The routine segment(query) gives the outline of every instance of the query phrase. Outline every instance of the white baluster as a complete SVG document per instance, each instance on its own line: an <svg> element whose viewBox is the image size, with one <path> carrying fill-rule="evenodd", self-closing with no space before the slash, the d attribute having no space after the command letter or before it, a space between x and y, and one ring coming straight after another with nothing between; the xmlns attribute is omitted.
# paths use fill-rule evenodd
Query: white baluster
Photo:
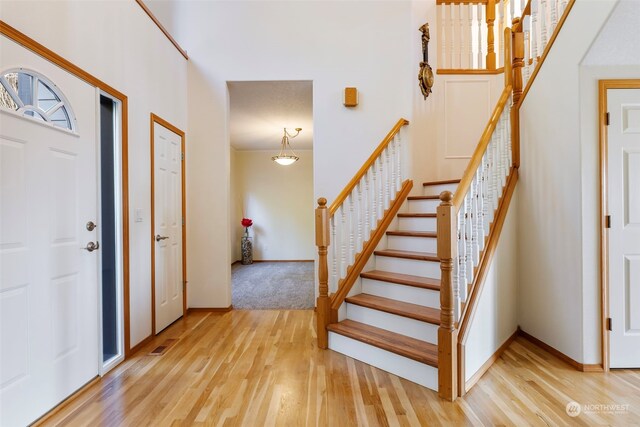
<svg viewBox="0 0 640 427"><path fill-rule="evenodd" d="M348 232L347 227L345 207L341 205L339 209L340 211L341 225L340 236L341 248L340 271L340 277L342 278L346 276L347 258L347 251L346 238L345 234Z"/></svg>
<svg viewBox="0 0 640 427"><path fill-rule="evenodd" d="M540 49L543 53L547 44L548 39L548 35L547 33L548 29L547 18L547 0L540 0L540 8L539 13L541 28L541 42Z"/></svg>
<svg viewBox="0 0 640 427"><path fill-rule="evenodd" d="M396 141L394 137L390 143L389 148L391 155L390 167L392 172L390 185L392 194L394 199L397 192L397 178L398 170L397 172L396 151Z"/></svg>
<svg viewBox="0 0 640 427"><path fill-rule="evenodd" d="M366 171L364 178L364 194L365 198L364 203L364 241L368 241L370 236L371 228L371 221L370 223L371 215L371 201L369 184L370 182L370 171Z"/></svg>
<svg viewBox="0 0 640 427"><path fill-rule="evenodd" d="M473 246L472 237L473 233L472 228L473 220L472 203L472 199L471 195L472 191L471 187L465 197L468 209L467 212L467 218L465 222L466 228L465 235L466 233L466 250L465 257L467 276L467 284L471 284L473 280ZM461 291L461 296L466 299L466 285Z"/></svg>
<svg viewBox="0 0 640 427"><path fill-rule="evenodd" d="M448 54L450 58L450 68L456 68L455 55L455 49L457 36L456 38L455 33L455 13L456 9L454 4L448 5L449 15L449 39L448 37L449 43L449 47Z"/></svg>
<svg viewBox="0 0 640 427"><path fill-rule="evenodd" d="M497 16L497 20L498 24L497 28L498 36L498 45L497 60L498 66L503 66L504 58L504 17L503 19L504 11L504 0L499 0L496 2Z"/></svg>
<svg viewBox="0 0 640 427"><path fill-rule="evenodd" d="M531 43L531 57L533 61L532 67L535 67L536 61L537 63L539 55L538 44L539 37L538 10L538 0L531 0L531 37L530 35Z"/></svg>
<svg viewBox="0 0 640 427"><path fill-rule="evenodd" d="M491 161L491 152L488 146L483 157L483 161L485 165L484 169L483 180L483 192L484 196L483 205L483 215L484 231L484 235L487 236L489 232L489 228L490 220L489 215L490 193L490 181L489 181Z"/></svg>
<svg viewBox="0 0 640 427"><path fill-rule="evenodd" d="M501 160L500 155L498 149L498 139L496 138L493 142L494 159L493 176L492 207L492 221L495 215L495 211L498 206L498 201L499 173Z"/></svg>
<svg viewBox="0 0 640 427"><path fill-rule="evenodd" d="M336 237L336 223L335 216L331 216L330 220L331 238L331 243L332 265L332 281L333 287L331 288L333 291L337 290L338 279L339 280L337 267L338 251L338 243Z"/></svg>
<svg viewBox="0 0 640 427"><path fill-rule="evenodd" d="M566 11L567 5L568 4L567 0L561 0L560 2L559 17L561 17L563 16L565 11Z"/></svg>
<svg viewBox="0 0 640 427"><path fill-rule="evenodd" d="M363 245L363 232L364 222L362 221L363 217L363 202L362 187L364 179L361 179L358 183L356 188L357 192L357 205L355 221L356 221L357 227L356 252L360 251Z"/></svg>
<svg viewBox="0 0 640 427"><path fill-rule="evenodd" d="M510 0L510 19L507 19L507 26L509 26L509 23L513 21L514 18L516 13L515 8L515 4L517 0Z"/></svg>
<svg viewBox="0 0 640 427"><path fill-rule="evenodd" d="M465 68L471 69L475 67L473 67L473 63L474 55L472 43L473 37L473 11L474 5L468 4L464 5L466 16L465 45L464 60L465 64Z"/></svg>
<svg viewBox="0 0 640 427"><path fill-rule="evenodd" d="M347 198L349 209L348 221L349 251L349 256L348 260L350 265L355 258L356 249L355 246L355 212L353 192Z"/></svg>
<svg viewBox="0 0 640 427"><path fill-rule="evenodd" d="M509 167L507 173L510 173L511 166L513 163L512 139L512 137L511 132L509 132L508 135L508 153L507 157L509 162ZM507 128L510 130L511 128L511 116L508 111L506 115ZM510 97L509 101L509 105L513 104L512 103L512 99Z"/></svg>
<svg viewBox="0 0 640 427"><path fill-rule="evenodd" d="M441 20L440 24L441 42L440 40L441 54L438 60L439 68L449 68L447 62L447 45L450 39L448 33L449 23L447 19L448 5L440 5L439 9Z"/></svg>
<svg viewBox="0 0 640 427"><path fill-rule="evenodd" d="M370 230L376 228L377 224L378 210L377 180L378 182L376 167L376 162L375 159L370 169L372 174L371 191L371 207L372 205L371 214L371 226Z"/></svg>
<svg viewBox="0 0 640 427"><path fill-rule="evenodd" d="M480 216L479 197L478 198L480 185L479 174L479 170L476 170L472 185L473 190L472 199L472 213L473 217L472 228L472 258L474 267L478 265L479 261L479 256L481 248L479 235L478 220Z"/></svg>
<svg viewBox="0 0 640 427"><path fill-rule="evenodd" d="M553 34L554 31L558 21L558 14L557 7L558 9L558 4L557 0L549 0L550 2L550 20L549 35Z"/></svg>
<svg viewBox="0 0 640 427"><path fill-rule="evenodd" d="M383 161L380 155L377 159L379 170L378 169L379 177L378 202L379 211L377 219L382 219L385 209L385 200L384 196L385 184L383 170Z"/></svg>
<svg viewBox="0 0 640 427"><path fill-rule="evenodd" d="M477 220L478 238L478 244L480 248L484 248L484 235L485 237L484 228L484 217L485 193L484 181L485 165L485 160L486 152L481 162L478 169L478 216Z"/></svg>
<svg viewBox="0 0 640 427"><path fill-rule="evenodd" d="M390 160L390 147L389 146L384 150L385 160L385 164L387 172L386 187L387 200L386 201L385 206L387 209L390 205L391 200L393 200L395 196L392 193L392 163Z"/></svg>
<svg viewBox="0 0 640 427"><path fill-rule="evenodd" d="M485 56L483 52L483 46L484 46L482 34L482 28L485 22L483 13L485 9L484 4L480 3L476 5L477 29L477 67L475 68L482 69L486 67L485 62Z"/></svg>
<svg viewBox="0 0 640 427"><path fill-rule="evenodd" d="M526 16L523 22L524 44L524 63L523 86L527 86L526 85L530 77L531 69L530 61L531 57L531 16Z"/></svg>
<svg viewBox="0 0 640 427"><path fill-rule="evenodd" d="M458 9L456 26L458 43L456 53L456 60L457 68L459 69L463 68L464 48L465 48L464 35L464 21L463 17L464 9L464 4L459 4L457 8Z"/></svg>
<svg viewBox="0 0 640 427"><path fill-rule="evenodd" d="M397 160L398 168L398 174L397 191L400 191L405 176L403 168L404 164L403 165L404 156L401 133L402 133L402 129L396 136L398 156Z"/></svg>
<svg viewBox="0 0 640 427"><path fill-rule="evenodd" d="M459 287L461 292L466 287L467 281L466 258L466 231L467 209L466 198L465 198L460 209L459 223L458 227L460 235L459 242L458 254L459 268Z"/></svg>

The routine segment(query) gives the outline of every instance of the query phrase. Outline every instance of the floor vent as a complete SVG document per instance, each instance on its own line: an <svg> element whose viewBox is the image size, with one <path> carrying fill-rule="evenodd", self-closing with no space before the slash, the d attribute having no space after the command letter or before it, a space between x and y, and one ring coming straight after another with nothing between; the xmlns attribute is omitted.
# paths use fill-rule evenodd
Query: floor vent
<svg viewBox="0 0 640 427"><path fill-rule="evenodd" d="M169 348L179 340L175 339L167 339L160 345L150 352L149 355L154 356L160 356L166 353Z"/></svg>

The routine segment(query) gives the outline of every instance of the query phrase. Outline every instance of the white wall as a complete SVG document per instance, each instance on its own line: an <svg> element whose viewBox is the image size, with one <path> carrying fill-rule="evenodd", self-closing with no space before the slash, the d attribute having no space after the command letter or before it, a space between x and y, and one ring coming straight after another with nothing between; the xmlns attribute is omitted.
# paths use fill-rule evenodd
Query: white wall
<svg viewBox="0 0 640 427"><path fill-rule="evenodd" d="M0 10L0 19L29 36L128 96L129 104L129 132L130 258L130 288L131 346L135 345L151 333L150 268L150 247L149 243L150 223L150 112L155 113L183 130L187 127L187 105L186 92L187 62L134 1L3 1ZM143 222L134 223L134 211L139 208L143 213Z"/></svg>
<svg viewBox="0 0 640 427"><path fill-rule="evenodd" d="M594 244L599 240L595 234L593 192L597 190L594 181L597 172L591 153L588 159L583 159L583 152L593 153L593 140L582 140L581 127L590 128L595 131L597 124L597 103L585 104L585 93L581 90L580 63L615 5L615 0L577 0L521 109L521 159L518 206L518 321L522 329L579 362L599 363L599 342L596 338L599 330L593 331L600 311L593 290L597 280ZM624 43L624 35L620 34L619 42ZM583 196L585 188L591 200ZM595 90L592 84L588 90Z"/></svg>
<svg viewBox="0 0 640 427"><path fill-rule="evenodd" d="M187 155L189 189L188 202L189 252L199 254L199 258L189 258L190 306L227 307L230 303L230 264L235 256L230 255L229 205L230 157L228 123L229 105L226 81L271 80L312 80L314 97L314 199L321 196L333 199L400 117L411 117L411 90L418 90L414 71L409 60L413 39L420 34L410 26L411 6L409 1L389 2L249 2L216 1L212 2L182 2L174 9L176 26L173 31L189 52L189 138L194 146ZM345 86L356 86L360 93L360 105L352 110L342 106L342 93ZM211 246L211 242L225 243Z"/></svg>
<svg viewBox="0 0 640 427"><path fill-rule="evenodd" d="M480 368L516 330L518 326L517 315L517 266L516 262L518 249L517 240L517 230L518 216L517 212L518 186L516 186L501 233L499 242L488 272L478 304L476 313L469 329L467 341L465 345L465 381L469 380Z"/></svg>
<svg viewBox="0 0 640 427"><path fill-rule="evenodd" d="M254 224L250 229L249 233L253 240L253 260L313 260L315 255L314 236L315 231L314 218L313 175L313 152L309 150L295 151L301 159L289 166L281 166L271 160L273 151L236 151L235 171L231 175L238 178L238 199L240 206L240 214L231 219L234 234L240 232L234 237L239 240L244 231L243 227L233 227L234 224L239 224L243 215L253 220ZM240 259L239 250L231 255Z"/></svg>

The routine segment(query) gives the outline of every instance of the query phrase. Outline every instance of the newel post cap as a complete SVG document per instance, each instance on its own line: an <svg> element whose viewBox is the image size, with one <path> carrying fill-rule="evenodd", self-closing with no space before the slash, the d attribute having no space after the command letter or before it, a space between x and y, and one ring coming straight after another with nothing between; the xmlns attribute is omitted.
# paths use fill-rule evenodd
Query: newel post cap
<svg viewBox="0 0 640 427"><path fill-rule="evenodd" d="M323 197L320 197L317 201L319 207L325 207L327 203L327 199Z"/></svg>
<svg viewBox="0 0 640 427"><path fill-rule="evenodd" d="M453 193L449 191L445 191L441 192L439 197L442 203L446 205L448 205L452 204L453 197Z"/></svg>

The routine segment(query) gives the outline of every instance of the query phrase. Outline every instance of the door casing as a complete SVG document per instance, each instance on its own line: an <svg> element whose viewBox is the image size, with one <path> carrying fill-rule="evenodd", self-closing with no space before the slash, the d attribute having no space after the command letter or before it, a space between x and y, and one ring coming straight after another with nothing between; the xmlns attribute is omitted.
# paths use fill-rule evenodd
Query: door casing
<svg viewBox="0 0 640 427"><path fill-rule="evenodd" d="M151 211L150 215L151 221L150 237L151 247L151 308L152 330L152 336L156 336L156 318L155 307L156 303L155 286L155 248L156 246L155 235L155 161L154 140L155 136L154 125L157 124L180 136L181 140L182 166L181 171L181 180L182 196L181 201L182 223L182 263L183 317L187 315L187 302L186 247L186 179L186 170L185 132L153 113L150 114L150 161L151 183Z"/></svg>
<svg viewBox="0 0 640 427"><path fill-rule="evenodd" d="M609 265L607 216L609 211L608 206L608 135L607 114L608 110L607 97L607 91L611 89L640 89L640 79L608 79L599 81L599 111L600 191L600 273L601 297L600 301L601 313L601 353L602 367L605 372L610 371L610 352L609 333L607 321L610 315L609 298Z"/></svg>

